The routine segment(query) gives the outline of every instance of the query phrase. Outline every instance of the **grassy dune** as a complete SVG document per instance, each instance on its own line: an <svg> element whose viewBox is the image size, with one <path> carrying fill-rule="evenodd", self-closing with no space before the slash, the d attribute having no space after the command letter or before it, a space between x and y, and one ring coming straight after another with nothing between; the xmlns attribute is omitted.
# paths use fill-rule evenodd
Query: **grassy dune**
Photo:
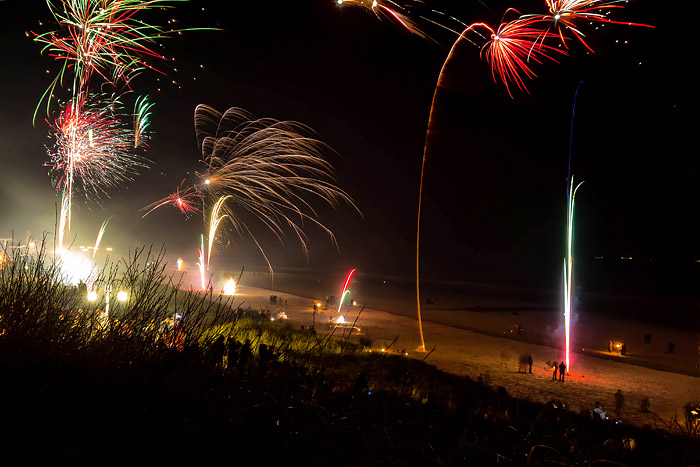
<svg viewBox="0 0 700 467"><path fill-rule="evenodd" d="M445 373L421 361L367 351L339 331L322 335L266 320L265 315L232 307L227 298L180 288L166 273L161 253L137 249L128 260L105 265L98 275L100 283L116 284L130 292L128 301L111 306L109 320L105 320L102 308L86 301L86 289L62 284L60 265L47 255L23 256L15 249L4 252L0 270L0 380L2 447L7 458L17 455L26 461L67 459L83 462L165 461L188 462L216 461L237 463L252 458L258 462L283 461L287 464L356 465L576 465L605 461L628 465L687 465L700 463L698 425L690 418L680 418L664 431L623 426L567 411L560 400L541 405L512 398L503 388L492 389L478 381ZM183 317L174 323L171 319L176 312Z"/></svg>

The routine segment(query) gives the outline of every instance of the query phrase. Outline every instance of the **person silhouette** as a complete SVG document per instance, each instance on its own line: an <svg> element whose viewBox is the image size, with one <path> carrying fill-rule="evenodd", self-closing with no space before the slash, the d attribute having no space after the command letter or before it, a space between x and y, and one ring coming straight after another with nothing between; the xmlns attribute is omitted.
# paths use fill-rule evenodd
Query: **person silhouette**
<svg viewBox="0 0 700 467"><path fill-rule="evenodd" d="M563 360L559 365L559 381L563 382L564 380L566 369L567 368L565 363Z"/></svg>
<svg viewBox="0 0 700 467"><path fill-rule="evenodd" d="M624 401L624 397L621 391L621 389L618 389L616 393L614 394L615 404L615 414L616 418L620 418L620 415L621 411Z"/></svg>

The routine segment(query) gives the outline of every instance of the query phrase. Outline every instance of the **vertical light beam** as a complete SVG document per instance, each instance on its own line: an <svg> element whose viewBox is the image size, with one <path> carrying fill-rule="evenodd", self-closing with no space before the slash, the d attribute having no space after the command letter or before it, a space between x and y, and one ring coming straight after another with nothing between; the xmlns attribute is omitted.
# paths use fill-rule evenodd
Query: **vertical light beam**
<svg viewBox="0 0 700 467"><path fill-rule="evenodd" d="M572 301L573 281L573 265L574 215L575 196L576 192L583 182L580 183L574 187L573 175L567 185L567 223L566 256L564 262L564 307L565 329L565 356L567 371L570 371L571 318L573 305Z"/></svg>
<svg viewBox="0 0 700 467"><path fill-rule="evenodd" d="M204 239L203 234L199 236L201 240L201 245L199 251L199 264L198 264L200 272L201 286L202 290L206 290L205 271L204 248Z"/></svg>

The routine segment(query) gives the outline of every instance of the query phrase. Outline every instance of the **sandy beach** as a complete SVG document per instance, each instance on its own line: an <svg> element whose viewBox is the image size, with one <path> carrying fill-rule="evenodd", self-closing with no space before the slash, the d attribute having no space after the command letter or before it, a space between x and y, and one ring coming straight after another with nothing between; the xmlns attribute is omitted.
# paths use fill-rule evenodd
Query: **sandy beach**
<svg viewBox="0 0 700 467"><path fill-rule="evenodd" d="M513 396L540 402L562 400L571 411L592 410L596 401L602 402L612 416L615 392L620 389L625 397L620 419L625 423L663 427L674 417L682 417L682 407L688 402L700 400L700 379L698 371L698 333L694 330L683 331L640 323L617 321L603 314L581 317L575 325L574 352L571 357L571 369L564 382L554 381L547 361L561 361L563 353L556 337L560 332L557 313L537 312L469 311L427 306L423 310L423 330L428 353L419 352L420 341L417 318L384 311L368 302L366 306L343 306L342 314L347 322L355 322L360 331L353 334L353 341L363 337L371 340L375 352L392 345L388 350L399 357L404 350L410 358L423 359L443 370L474 379L481 378L493 387L502 386ZM269 310L274 313L284 311L293 327L309 327L314 319L313 298L245 285L246 280L237 293L236 302L246 308ZM316 331L329 333L334 327L329 320L337 318L337 308L333 307L315 314ZM519 355L533 353L533 374L519 372ZM610 338L627 342L627 356L607 352ZM641 413L640 408L644 398L649 399L651 413ZM652 334L651 343L644 344L644 334ZM270 303L271 294L279 297L276 306ZM674 342L674 353L667 353L670 340ZM524 331L519 335L516 325Z"/></svg>

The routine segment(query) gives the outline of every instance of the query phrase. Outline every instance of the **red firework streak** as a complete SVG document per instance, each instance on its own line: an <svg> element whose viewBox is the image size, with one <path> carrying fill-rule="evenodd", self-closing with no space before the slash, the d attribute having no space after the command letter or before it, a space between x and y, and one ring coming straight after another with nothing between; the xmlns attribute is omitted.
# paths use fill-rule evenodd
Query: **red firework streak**
<svg viewBox="0 0 700 467"><path fill-rule="evenodd" d="M556 61L551 54L558 53L565 56L566 52L543 43L544 39L555 35L532 26L533 20L518 19L506 23L502 23L495 32L492 30L491 40L482 48L481 53L486 59L491 67L492 75L495 81L497 74L503 82L510 96L513 96L508 82L514 82L521 91L527 92L527 88L524 83L521 74L528 78L536 77L528 62L532 61L539 64L545 59Z"/></svg>
<svg viewBox="0 0 700 467"><path fill-rule="evenodd" d="M352 269L349 273L345 281L341 294L340 302L338 310L339 314L342 306L342 302L346 291L350 281L356 269Z"/></svg>
<svg viewBox="0 0 700 467"><path fill-rule="evenodd" d="M654 26L623 21L614 21L608 18L607 14L611 9L624 8L618 0L545 0L550 13L546 15L527 15L523 17L528 23L550 23L546 31L556 30L556 34L560 39L564 47L568 47L564 33L565 30L570 31L589 51L595 52L584 39L584 35L575 23L583 21L596 22L634 26L649 27Z"/></svg>

